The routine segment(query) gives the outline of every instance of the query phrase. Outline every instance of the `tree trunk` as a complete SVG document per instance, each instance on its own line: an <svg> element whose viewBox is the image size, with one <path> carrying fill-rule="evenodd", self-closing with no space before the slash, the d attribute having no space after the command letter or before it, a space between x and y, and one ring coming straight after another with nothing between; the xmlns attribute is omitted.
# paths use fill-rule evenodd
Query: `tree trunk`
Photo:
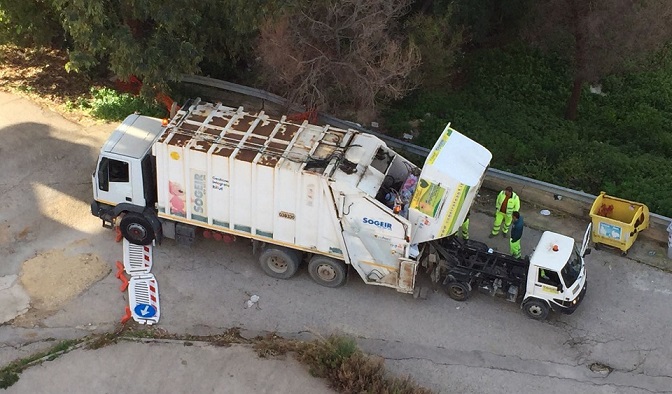
<svg viewBox="0 0 672 394"><path fill-rule="evenodd" d="M574 44L574 80L571 95L567 104L565 119L574 121L577 117L582 88L586 76L585 71L588 66L586 63L586 36L582 22L587 17L587 11L582 0L570 0L571 13L573 18L573 33L575 41Z"/></svg>
<svg viewBox="0 0 672 394"><path fill-rule="evenodd" d="M428 14L433 3L433 0L424 0L420 11L421 14Z"/></svg>
<svg viewBox="0 0 672 394"><path fill-rule="evenodd" d="M567 106L565 117L568 120L576 120L578 111L578 107L581 96L582 88L584 82L581 77L575 77L572 90L571 95L568 101Z"/></svg>

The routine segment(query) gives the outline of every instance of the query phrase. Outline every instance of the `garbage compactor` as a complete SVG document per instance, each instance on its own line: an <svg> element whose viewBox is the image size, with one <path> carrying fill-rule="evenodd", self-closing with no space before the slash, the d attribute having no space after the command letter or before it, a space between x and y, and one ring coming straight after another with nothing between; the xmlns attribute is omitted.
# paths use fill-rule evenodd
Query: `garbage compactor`
<svg viewBox="0 0 672 394"><path fill-rule="evenodd" d="M592 239L597 250L602 244L620 249L625 256L636 239L639 232L649 227L649 210L647 206L641 203L634 202L619 198L606 195L605 192L601 192L592 205L590 215L592 222Z"/></svg>

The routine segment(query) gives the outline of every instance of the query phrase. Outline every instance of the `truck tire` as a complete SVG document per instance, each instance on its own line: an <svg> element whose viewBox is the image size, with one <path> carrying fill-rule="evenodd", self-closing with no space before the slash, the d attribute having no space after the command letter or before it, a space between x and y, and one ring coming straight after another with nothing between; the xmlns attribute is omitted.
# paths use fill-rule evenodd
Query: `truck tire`
<svg viewBox="0 0 672 394"><path fill-rule="evenodd" d="M151 244L155 237L155 233L151 225L150 221L141 214L133 212L128 212L123 217L120 224L120 229L122 236L131 243L138 245L147 245Z"/></svg>
<svg viewBox="0 0 672 394"><path fill-rule="evenodd" d="M445 290L449 297L457 301L464 301L468 299L471 293L470 289L468 285L462 282L454 281L448 282L445 287Z"/></svg>
<svg viewBox="0 0 672 394"><path fill-rule="evenodd" d="M259 262L262 269L268 276L278 279L290 279L297 271L301 261L301 253L287 248L277 247L269 247L262 252L259 258Z"/></svg>
<svg viewBox="0 0 672 394"><path fill-rule="evenodd" d="M308 265L308 270L311 277L316 283L326 287L335 288L344 285L347 279L347 267L344 262L321 255L314 255L311 259Z"/></svg>
<svg viewBox="0 0 672 394"><path fill-rule="evenodd" d="M536 299L532 298L527 301L523 304L523 308L527 316L533 319L538 320L544 320L548 317L549 311L549 307L547 303L543 301Z"/></svg>

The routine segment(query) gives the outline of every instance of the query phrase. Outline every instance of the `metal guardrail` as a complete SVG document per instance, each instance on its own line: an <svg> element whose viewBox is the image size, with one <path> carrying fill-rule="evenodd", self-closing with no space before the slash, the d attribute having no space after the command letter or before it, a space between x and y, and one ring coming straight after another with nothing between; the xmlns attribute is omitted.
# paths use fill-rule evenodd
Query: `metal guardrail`
<svg viewBox="0 0 672 394"><path fill-rule="evenodd" d="M278 95L262 90L225 81L202 76L182 75L180 82L189 83L222 89L253 97L280 105L285 107L292 111L300 112L305 110L303 107L290 103L284 98Z"/></svg>
<svg viewBox="0 0 672 394"><path fill-rule="evenodd" d="M301 112L307 110L301 106L289 103L285 98L266 91L246 86L202 76L183 75L180 82L202 85L221 89L257 98L258 99L268 101L287 108L292 111ZM377 132L366 129L356 123L340 119L324 114L318 114L318 119L325 123L335 127L348 129L349 128L368 133L374 135L387 143L390 147L404 150L410 153L425 157L429 152L429 149L387 136Z"/></svg>
<svg viewBox="0 0 672 394"><path fill-rule="evenodd" d="M305 108L288 102L285 98L266 91L229 82L201 76L183 75L180 82L183 82L217 88L253 97L280 105L293 111L302 112ZM490 167L485 175L506 182L519 183L555 195L567 197L590 206L597 196L548 183L495 169ZM376 132L364 128L360 125L349 121L343 120L324 114L319 114L318 118L323 122L339 128L349 128L368 133L374 135L384 141L389 147L400 149L424 157L429 153L429 149ZM655 213L650 213L650 223L666 228L672 219Z"/></svg>

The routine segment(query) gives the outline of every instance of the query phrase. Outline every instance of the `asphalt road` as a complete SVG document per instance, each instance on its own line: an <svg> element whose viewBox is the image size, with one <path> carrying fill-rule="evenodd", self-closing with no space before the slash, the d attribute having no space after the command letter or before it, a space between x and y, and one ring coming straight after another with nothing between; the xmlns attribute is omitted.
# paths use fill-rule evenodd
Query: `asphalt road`
<svg viewBox="0 0 672 394"><path fill-rule="evenodd" d="M249 242L240 238L232 245L204 239L191 248L178 247L170 240L155 248L153 272L159 283L161 307L160 327L172 333L214 334L235 326L255 332L277 332L285 335L343 333L356 337L364 350L382 356L393 373L409 375L423 385L444 393L534 393L672 393L672 275L607 251L594 251L587 259L588 294L584 302L572 316L553 315L546 323L528 319L516 304L479 294L460 304L439 291L422 300L384 288L366 285L352 272L345 287L331 290L313 283L304 266L292 280L276 280L265 276L252 255ZM0 276L10 278L21 273L23 262L38 254L61 247L72 255L93 253L109 264L110 271L122 256L121 244L115 244L113 232L100 228L100 221L90 215L88 206L91 194L90 176L98 149L115 125L90 125L83 128L16 96L0 93L0 142ZM127 300L119 290L119 282L112 272L54 310L40 310L32 306L15 319L0 326L0 362L4 363L47 345L46 338L69 338L112 329L122 316ZM486 239L491 217L477 212L472 214L471 238L484 240L501 250L507 246L504 238ZM578 239L587 222L558 218L556 224ZM523 254L529 254L542 233L527 227L523 237ZM246 308L246 302L253 293L261 297L257 307Z"/></svg>

